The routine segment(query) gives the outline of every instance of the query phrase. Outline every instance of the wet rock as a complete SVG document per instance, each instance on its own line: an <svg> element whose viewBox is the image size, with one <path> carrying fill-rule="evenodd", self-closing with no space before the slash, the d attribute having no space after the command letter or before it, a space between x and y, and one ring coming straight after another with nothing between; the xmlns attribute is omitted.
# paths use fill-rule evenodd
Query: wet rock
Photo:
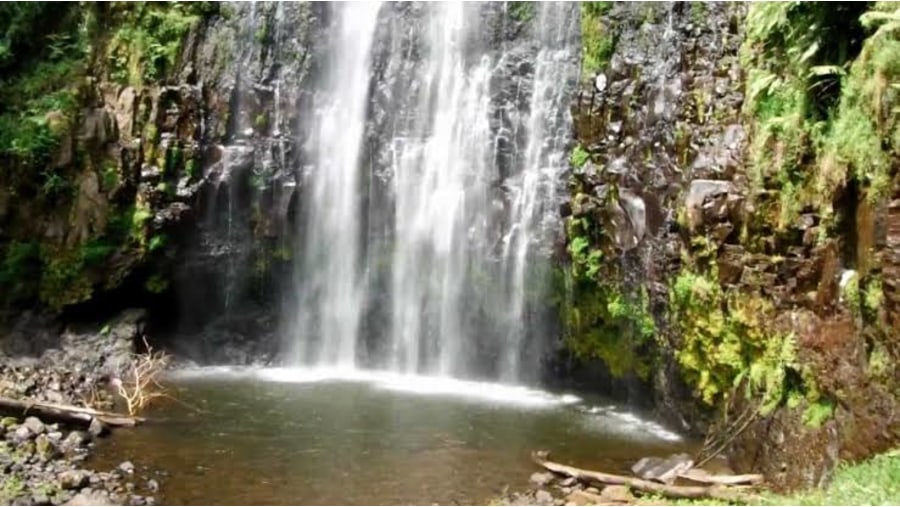
<svg viewBox="0 0 900 507"><path fill-rule="evenodd" d="M679 473L683 472L689 469L693 466L693 459L687 454L682 453L673 455L666 459L655 457L646 457L641 459L631 467L632 472L637 476L647 480L654 480L666 483L672 483Z"/></svg>
<svg viewBox="0 0 900 507"><path fill-rule="evenodd" d="M36 491L32 496L32 505L51 505L50 497L45 492L41 491Z"/></svg>
<svg viewBox="0 0 900 507"><path fill-rule="evenodd" d="M132 474L134 471L134 466L132 462L128 461L125 461L118 465L117 469L127 474Z"/></svg>
<svg viewBox="0 0 900 507"><path fill-rule="evenodd" d="M18 419L14 417L3 417L0 421L0 429L5 430L12 428L18 424Z"/></svg>
<svg viewBox="0 0 900 507"><path fill-rule="evenodd" d="M740 197L735 194L734 187L730 181L716 180L695 180L691 183L685 203L687 211L688 226L692 232L700 232L704 225L709 225L718 222L728 220L735 208Z"/></svg>
<svg viewBox="0 0 900 507"><path fill-rule="evenodd" d="M90 474L82 470L67 470L58 475L58 479L61 487L68 490L76 489L80 489L88 485L91 481Z"/></svg>
<svg viewBox="0 0 900 507"><path fill-rule="evenodd" d="M577 490L568 494L565 499L567 504L580 506L595 505L602 504L603 500L601 496L581 490Z"/></svg>
<svg viewBox="0 0 900 507"><path fill-rule="evenodd" d="M101 492L89 490L87 492L83 491L79 493L69 500L65 505L76 506L105 506L114 505L108 494Z"/></svg>
<svg viewBox="0 0 900 507"><path fill-rule="evenodd" d="M159 485L157 481L153 479L151 479L147 481L146 486L149 491L153 492L157 492L159 489Z"/></svg>
<svg viewBox="0 0 900 507"><path fill-rule="evenodd" d="M62 445L67 448L77 448L82 447L92 439L90 434L83 431L74 430L70 432L66 437Z"/></svg>
<svg viewBox="0 0 900 507"><path fill-rule="evenodd" d="M566 487L570 487L576 484L577 482L576 478L570 477L565 477L565 478L560 481L559 480L559 485Z"/></svg>
<svg viewBox="0 0 900 507"><path fill-rule="evenodd" d="M47 461L51 460L59 455L59 451L54 443L46 435L42 434L35 439L35 452L41 461Z"/></svg>
<svg viewBox="0 0 900 507"><path fill-rule="evenodd" d="M23 425L15 428L13 432L13 437L15 440L22 441L27 440L32 437L32 434L28 427Z"/></svg>
<svg viewBox="0 0 900 507"><path fill-rule="evenodd" d="M538 486L544 486L552 482L554 477L552 473L548 472L534 472L530 477L530 481Z"/></svg>
<svg viewBox="0 0 900 507"><path fill-rule="evenodd" d="M535 492L535 500L537 504L542 505L551 505L555 502L552 494L545 490L541 489Z"/></svg>
<svg viewBox="0 0 900 507"><path fill-rule="evenodd" d="M29 429L32 434L37 435L44 433L46 429L44 423L39 419L35 417L28 417L24 420L23 425Z"/></svg>
<svg viewBox="0 0 900 507"><path fill-rule="evenodd" d="M101 436L105 434L107 430L106 426L97 418L93 418L90 423L88 431L93 437L97 437Z"/></svg>
<svg viewBox="0 0 900 507"><path fill-rule="evenodd" d="M619 485L611 485L603 488L602 493L601 491L600 496L605 502L618 503L633 503L635 499L630 490L627 486Z"/></svg>

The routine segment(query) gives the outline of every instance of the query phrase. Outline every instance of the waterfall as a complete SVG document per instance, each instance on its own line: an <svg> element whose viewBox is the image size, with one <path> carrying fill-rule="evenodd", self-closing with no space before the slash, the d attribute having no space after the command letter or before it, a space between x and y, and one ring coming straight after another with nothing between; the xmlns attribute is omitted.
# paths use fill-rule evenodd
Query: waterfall
<svg viewBox="0 0 900 507"><path fill-rule="evenodd" d="M570 139L571 121L567 106L578 74L577 5L561 3L527 4L523 19L512 19L504 4L443 2L424 4L334 4L333 30L321 72L308 138L303 147L309 162L302 167L303 207L296 282L297 302L292 321L290 358L299 363L323 366L366 366L402 372L492 378L514 382L536 372L542 351L552 339L540 301L545 298L552 250L560 230L557 207Z"/></svg>
<svg viewBox="0 0 900 507"><path fill-rule="evenodd" d="M303 199L308 201L307 226L300 249L302 255L299 278L301 295L297 315L298 348L292 352L296 358L318 364L354 365L356 344L362 300L362 290L358 264L360 253L360 153L366 118L371 44L380 6L379 2L344 3L338 6L333 31L332 48L323 71L320 101L316 108L313 123L316 127L308 149L314 162L302 182L308 186Z"/></svg>

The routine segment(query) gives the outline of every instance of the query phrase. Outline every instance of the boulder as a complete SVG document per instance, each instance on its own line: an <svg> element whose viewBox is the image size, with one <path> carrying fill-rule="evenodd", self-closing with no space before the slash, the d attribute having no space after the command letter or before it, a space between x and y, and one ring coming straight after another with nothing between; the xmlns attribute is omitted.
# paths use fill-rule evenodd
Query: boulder
<svg viewBox="0 0 900 507"><path fill-rule="evenodd" d="M80 492L67 502L65 505L74 506L109 506L114 504L106 493L88 490Z"/></svg>
<svg viewBox="0 0 900 507"><path fill-rule="evenodd" d="M17 427L13 432L13 437L15 440L22 441L27 440L32 437L32 433L26 426L22 425Z"/></svg>
<svg viewBox="0 0 900 507"><path fill-rule="evenodd" d="M23 426L27 427L31 433L35 435L39 435L45 432L46 428L43 422L39 419L35 417L31 416L24 419Z"/></svg>
<svg viewBox="0 0 900 507"><path fill-rule="evenodd" d="M77 448L82 447L92 439L90 434L83 431L76 431L69 432L62 444L64 448Z"/></svg>
<svg viewBox="0 0 900 507"><path fill-rule="evenodd" d="M534 472L530 477L530 481L538 486L544 486L551 483L554 477L552 473L548 472Z"/></svg>
<svg viewBox="0 0 900 507"><path fill-rule="evenodd" d="M637 476L646 480L653 480L667 484L671 484L676 478L678 474L692 468L694 463L692 458L686 454L682 453L673 455L668 458L648 457L643 458L636 463L631 468L632 472Z"/></svg>
<svg viewBox="0 0 900 507"><path fill-rule="evenodd" d="M734 220L742 198L736 191L730 181L716 180L695 180L691 183L685 203L687 214L688 227L692 233L702 232L708 229L712 229L715 224Z"/></svg>
<svg viewBox="0 0 900 507"><path fill-rule="evenodd" d="M107 429L105 425L99 420L95 418L93 418L90 423L88 430L90 434L94 437L102 436L106 433Z"/></svg>
<svg viewBox="0 0 900 507"><path fill-rule="evenodd" d="M67 470L58 475L58 478L61 488L69 490L76 489L80 489L87 486L90 481L90 475L86 471L80 470Z"/></svg>
<svg viewBox="0 0 900 507"><path fill-rule="evenodd" d="M40 434L35 440L35 452L40 460L45 461L49 461L55 458L60 454L59 450L56 446L45 434Z"/></svg>
<svg viewBox="0 0 900 507"><path fill-rule="evenodd" d="M603 499L604 503L627 503L629 504L634 502L635 498L628 487L623 485L608 485L601 491L600 496Z"/></svg>
<svg viewBox="0 0 900 507"><path fill-rule="evenodd" d="M535 492L535 502L540 505L554 505L554 499L552 495L547 491L542 489Z"/></svg>

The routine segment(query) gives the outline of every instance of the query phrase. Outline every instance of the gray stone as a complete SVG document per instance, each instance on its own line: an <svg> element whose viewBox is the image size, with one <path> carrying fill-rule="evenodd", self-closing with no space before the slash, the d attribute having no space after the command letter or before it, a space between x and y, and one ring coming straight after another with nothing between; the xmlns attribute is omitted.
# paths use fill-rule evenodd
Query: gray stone
<svg viewBox="0 0 900 507"><path fill-rule="evenodd" d="M99 420L97 418L93 418L90 423L88 430L91 435L95 437L100 436L106 433L106 428L104 424Z"/></svg>
<svg viewBox="0 0 900 507"><path fill-rule="evenodd" d="M633 473L637 476L647 480L654 480L669 484L673 482L679 473L683 472L693 467L693 460L688 454L681 453L665 459L656 457L649 457L643 458L633 465L631 469Z"/></svg>
<svg viewBox="0 0 900 507"><path fill-rule="evenodd" d="M88 490L87 492L83 491L76 495L64 505L77 506L105 506L114 505L107 494Z"/></svg>
<svg viewBox="0 0 900 507"><path fill-rule="evenodd" d="M535 484L539 486L544 486L552 482L553 478L553 474L549 472L534 472L530 477L530 481Z"/></svg>
<svg viewBox="0 0 900 507"><path fill-rule="evenodd" d="M58 475L60 486L64 489L80 489L88 485L91 478L89 474L82 470L67 470Z"/></svg>
<svg viewBox="0 0 900 507"><path fill-rule="evenodd" d="M554 502L554 498L550 493L545 490L538 490L535 494L535 502L540 505L552 505Z"/></svg>
<svg viewBox="0 0 900 507"><path fill-rule="evenodd" d="M46 429L44 423L39 419L35 417L28 417L23 421L23 426L27 427L31 432L32 434L37 435L44 433Z"/></svg>
<svg viewBox="0 0 900 507"><path fill-rule="evenodd" d="M67 448L76 448L84 446L91 438L90 434L83 431L77 431L77 430L69 433L66 437L62 445Z"/></svg>
<svg viewBox="0 0 900 507"><path fill-rule="evenodd" d="M13 431L13 435L14 439L21 441L31 438L32 434L28 427L23 425L18 427Z"/></svg>
<svg viewBox="0 0 900 507"><path fill-rule="evenodd" d="M118 467L119 470L125 473L131 474L134 470L134 466L132 462L128 461L123 461Z"/></svg>
<svg viewBox="0 0 900 507"><path fill-rule="evenodd" d="M40 434L35 440L35 451L39 458L44 461L48 461L58 456L59 455L59 451L56 446L45 434Z"/></svg>
<svg viewBox="0 0 900 507"><path fill-rule="evenodd" d="M146 486L149 491L153 492L157 492L159 488L159 485L157 481L153 479L149 479L151 480L148 480Z"/></svg>
<svg viewBox="0 0 900 507"><path fill-rule="evenodd" d="M634 497L627 486L621 485L611 485L606 487L601 491L601 496L605 501L613 503L631 503L634 501Z"/></svg>

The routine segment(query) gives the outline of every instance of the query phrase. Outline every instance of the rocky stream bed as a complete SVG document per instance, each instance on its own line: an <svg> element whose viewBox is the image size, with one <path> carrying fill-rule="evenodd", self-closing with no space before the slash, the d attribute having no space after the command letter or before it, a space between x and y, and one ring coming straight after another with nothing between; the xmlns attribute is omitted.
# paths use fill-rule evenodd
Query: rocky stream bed
<svg viewBox="0 0 900 507"><path fill-rule="evenodd" d="M0 423L0 504L21 505L153 505L164 471L152 471L127 459L111 470L94 470L87 464L98 439L113 438L116 432L94 417L89 424L63 423L6 409ZM6 334L0 354L0 396L15 400L107 409L116 409L115 395L110 389L123 367L129 364L135 344L142 336L144 313L140 311L125 311L97 332L66 328L56 336L50 323L30 314L24 314L10 333Z"/></svg>

